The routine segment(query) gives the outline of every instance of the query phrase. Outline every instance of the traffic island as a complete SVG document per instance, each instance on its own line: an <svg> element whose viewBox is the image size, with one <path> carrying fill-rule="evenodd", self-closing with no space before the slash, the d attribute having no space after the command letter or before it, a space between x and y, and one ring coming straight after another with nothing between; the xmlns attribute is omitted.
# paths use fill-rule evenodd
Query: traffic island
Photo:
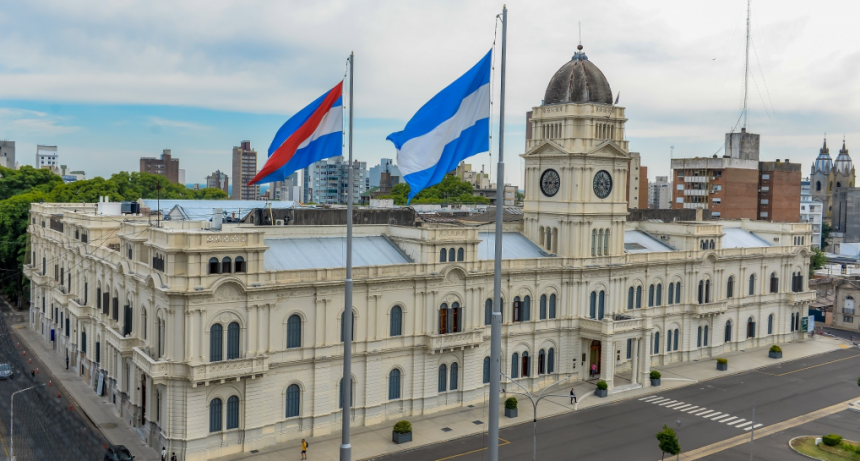
<svg viewBox="0 0 860 461"><path fill-rule="evenodd" d="M789 442L789 446L795 451L805 456L822 461L855 461L860 460L860 449L857 442L844 440L838 435L832 434L820 437L812 436L805 436L793 438Z"/></svg>

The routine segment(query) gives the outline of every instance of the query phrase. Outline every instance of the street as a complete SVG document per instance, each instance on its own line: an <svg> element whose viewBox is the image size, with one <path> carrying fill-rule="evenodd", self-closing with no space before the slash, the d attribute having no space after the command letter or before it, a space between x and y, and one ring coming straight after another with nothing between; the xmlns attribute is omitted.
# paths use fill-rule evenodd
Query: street
<svg viewBox="0 0 860 461"><path fill-rule="evenodd" d="M655 435L665 424L677 431L681 447L686 452L748 433L754 404L757 430L860 396L857 379L860 374L860 350L845 349L825 354L713 380L669 391L545 419L538 422L538 459L565 459L635 461L661 459ZM432 461L455 458L459 461L478 461L486 458L485 435L477 435L374 459L384 460ZM500 459L521 461L532 457L532 424L524 424L501 430ZM793 433L837 432L849 437L858 432L856 412L842 412L784 432ZM759 456L754 459L793 459L786 442L792 437L778 433L767 437L761 442L762 454L769 453L769 457ZM745 458L736 455L735 459L749 459L749 443L726 451L733 453L747 453ZM706 459L728 459L722 452ZM838 429L831 427L851 420L855 421Z"/></svg>

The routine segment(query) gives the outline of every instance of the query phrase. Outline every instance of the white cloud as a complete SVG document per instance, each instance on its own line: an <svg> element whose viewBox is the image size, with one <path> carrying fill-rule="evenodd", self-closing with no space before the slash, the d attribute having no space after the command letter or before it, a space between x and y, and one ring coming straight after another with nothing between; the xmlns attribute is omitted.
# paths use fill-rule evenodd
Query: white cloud
<svg viewBox="0 0 860 461"><path fill-rule="evenodd" d="M46 113L30 110L14 108L0 108L0 138L5 138L12 139L18 136L23 136L35 134L48 137L76 132L82 127L63 124L66 120L62 117L52 116Z"/></svg>
<svg viewBox="0 0 860 461"><path fill-rule="evenodd" d="M192 122L166 119L160 117L150 116L148 119L150 125L153 126L164 127L177 128L195 131L204 131L212 129L213 127Z"/></svg>

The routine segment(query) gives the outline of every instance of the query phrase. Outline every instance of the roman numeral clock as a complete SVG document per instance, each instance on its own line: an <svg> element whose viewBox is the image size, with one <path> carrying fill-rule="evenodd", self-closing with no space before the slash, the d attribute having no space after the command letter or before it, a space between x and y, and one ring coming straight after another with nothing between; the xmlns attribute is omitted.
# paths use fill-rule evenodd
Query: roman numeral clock
<svg viewBox="0 0 860 461"><path fill-rule="evenodd" d="M542 173L540 181L540 187L543 194L548 197L553 197L558 193L560 186L560 176L554 169L547 169Z"/></svg>
<svg viewBox="0 0 860 461"><path fill-rule="evenodd" d="M603 199L607 198L611 192L612 188L612 178L609 172L605 170L600 170L595 175L593 181L593 189L598 198Z"/></svg>

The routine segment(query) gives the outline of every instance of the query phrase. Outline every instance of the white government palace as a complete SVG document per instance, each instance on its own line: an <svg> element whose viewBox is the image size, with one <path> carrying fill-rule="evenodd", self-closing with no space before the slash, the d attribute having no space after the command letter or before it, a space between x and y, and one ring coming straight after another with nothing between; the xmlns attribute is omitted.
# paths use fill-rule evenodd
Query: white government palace
<svg viewBox="0 0 860 461"><path fill-rule="evenodd" d="M31 249L24 271L31 282L30 326L70 357L72 366L132 424L150 446L176 451L183 460L202 460L340 430L345 227L341 226L263 226L227 224L216 230L210 221L165 221L159 227L146 216L114 213L114 203L94 204L32 203L29 229ZM533 109L525 154L525 197L522 220L505 223L503 254L503 372L527 388L539 389L572 374L585 381L592 363L611 388L648 383L649 370L668 363L717 356L724 352L799 339L799 322L814 294L808 290L810 224L739 221L679 222L628 222L627 179L630 155L625 137L625 109L615 105L606 78L581 50L552 77L542 105ZM354 426L369 425L484 403L489 384L489 309L493 286L493 223L419 223L413 226L356 225L353 366Z"/></svg>

